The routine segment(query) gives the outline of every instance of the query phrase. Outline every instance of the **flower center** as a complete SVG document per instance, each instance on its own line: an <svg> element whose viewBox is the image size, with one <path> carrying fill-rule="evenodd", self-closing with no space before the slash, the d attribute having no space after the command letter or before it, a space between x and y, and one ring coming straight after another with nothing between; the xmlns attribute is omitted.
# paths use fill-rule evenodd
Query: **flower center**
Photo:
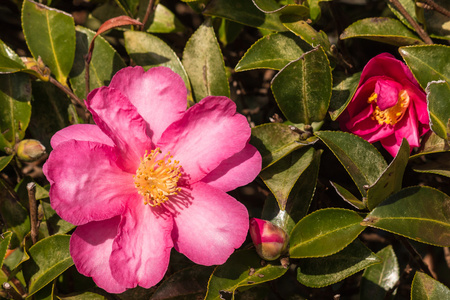
<svg viewBox="0 0 450 300"><path fill-rule="evenodd" d="M158 155L162 153L160 149L156 148L149 153L146 150L144 157L143 157L134 177L134 182L139 194L144 197L144 204L148 204L153 207L158 206L167 201L169 196L177 194L180 190L177 186L178 181L181 176L180 166L178 161L172 160L173 156L170 156L170 151L161 159L157 159Z"/></svg>
<svg viewBox="0 0 450 300"><path fill-rule="evenodd" d="M406 90L401 90L398 95L398 99L395 105L384 110L382 110L376 105L371 118L377 121L379 125L387 124L388 125L394 125L402 119L405 114L405 112L408 107L410 102L410 98ZM372 95L368 99L367 103L373 103L371 102L377 103L377 99L378 95L376 93L372 93Z"/></svg>

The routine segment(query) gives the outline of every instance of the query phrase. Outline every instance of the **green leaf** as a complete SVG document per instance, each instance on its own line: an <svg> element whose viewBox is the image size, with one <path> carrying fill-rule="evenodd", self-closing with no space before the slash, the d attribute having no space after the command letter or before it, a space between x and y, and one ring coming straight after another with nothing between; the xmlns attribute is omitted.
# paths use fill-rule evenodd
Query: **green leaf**
<svg viewBox="0 0 450 300"><path fill-rule="evenodd" d="M289 252L291 257L296 258L319 257L329 256L342 250L348 245L366 228L359 223L364 219L359 214L354 211L336 208L329 208L316 211L308 215L299 221L291 233L290 240L290 245Z"/></svg>
<svg viewBox="0 0 450 300"><path fill-rule="evenodd" d="M332 83L331 69L326 55L322 48L318 48L306 53L299 59L290 63L279 72L272 80L272 91L279 107L288 120L294 123L299 123L310 124L315 121L322 121L325 117L328 108L331 95Z"/></svg>
<svg viewBox="0 0 450 300"><path fill-rule="evenodd" d="M385 299L386 292L393 288L400 278L400 271L396 255L391 245L389 245L376 253L378 257L382 259L382 263L370 266L364 271L362 278L360 292L360 299L383 300Z"/></svg>
<svg viewBox="0 0 450 300"><path fill-rule="evenodd" d="M426 160L423 164L414 165L412 166L414 171L424 173L429 173L436 174L448 177L450 177L450 153L443 153L438 155L428 156Z"/></svg>
<svg viewBox="0 0 450 300"><path fill-rule="evenodd" d="M76 227L72 224L60 218L55 211L54 211L49 202L48 199L44 199L40 201L40 203L42 207L48 230L50 235L57 234L63 234L67 233Z"/></svg>
<svg viewBox="0 0 450 300"><path fill-rule="evenodd" d="M180 60L176 54L164 41L153 35L147 33L136 31L126 31L124 34L126 49L131 59L138 65L142 66L146 70L156 66L163 66L168 67L181 76L189 92L188 99L192 101L192 94L191 85L187 74Z"/></svg>
<svg viewBox="0 0 450 300"><path fill-rule="evenodd" d="M55 294L54 296L55 288L55 281L53 281L45 286L45 287L36 292L33 297L34 300L51 300L55 299Z"/></svg>
<svg viewBox="0 0 450 300"><path fill-rule="evenodd" d="M197 266L190 267L177 272L172 275L160 284L151 298L153 300L188 299L195 299L199 297L203 297L205 294L209 279L214 269L213 267L208 267L196 265Z"/></svg>
<svg viewBox="0 0 450 300"><path fill-rule="evenodd" d="M68 296L62 297L64 296L58 296L59 299L64 300L107 300L108 298L102 295L96 293L90 292L84 292L84 293Z"/></svg>
<svg viewBox="0 0 450 300"><path fill-rule="evenodd" d="M277 162L264 170L259 174L261 178L274 195L281 209L284 210L290 193L298 179L310 164L313 159L315 150L311 147L305 147L289 154L281 159Z"/></svg>
<svg viewBox="0 0 450 300"><path fill-rule="evenodd" d="M13 248L17 247L23 241L25 237L30 231L30 220L28 215L28 211L21 205L17 196L6 183L2 180L0 180L0 213L3 220L6 224L6 227L10 230L15 234L15 239L13 239Z"/></svg>
<svg viewBox="0 0 450 300"><path fill-rule="evenodd" d="M314 22L320 19L321 13L320 2L331 1L333 0L308 0L309 7L310 11L310 17L313 22Z"/></svg>
<svg viewBox="0 0 450 300"><path fill-rule="evenodd" d="M450 299L450 289L443 284L427 275L421 272L416 272L412 283L411 290L411 300L434 299Z"/></svg>
<svg viewBox="0 0 450 300"><path fill-rule="evenodd" d="M9 244L11 240L12 234L12 232L8 231L1 234L0 247L0 269L3 265L3 262L7 252Z"/></svg>
<svg viewBox="0 0 450 300"><path fill-rule="evenodd" d="M449 40L450 39L449 24L449 17L433 9L424 9L423 12L424 23L428 33L433 37ZM437 5L449 11L450 11L450 3L446 0L433 0Z"/></svg>
<svg viewBox="0 0 450 300"><path fill-rule="evenodd" d="M183 32L185 29L184 25L180 22L176 16L166 7L159 3L156 7L154 14L150 17L149 22L151 22L147 32L156 33L164 33Z"/></svg>
<svg viewBox="0 0 450 300"><path fill-rule="evenodd" d="M233 43L242 31L243 27L244 27L242 24L238 23L225 19L220 18L216 18L214 22L215 24L219 23L218 27L219 27L217 31L218 40L219 40L223 47L225 47L229 44Z"/></svg>
<svg viewBox="0 0 450 300"><path fill-rule="evenodd" d="M411 156L410 159L416 158L423 155L433 153L445 152L450 150L450 146L447 140L443 139L436 135L433 131L430 131L422 137L422 140L421 145L417 153Z"/></svg>
<svg viewBox="0 0 450 300"><path fill-rule="evenodd" d="M415 22L422 23L417 19L416 14L416 9L415 0L399 0L399 2L410 16L412 17ZM389 8L402 23L406 26L412 30L414 30L414 29L406 18L399 12L395 6L390 3L392 2L387 2Z"/></svg>
<svg viewBox="0 0 450 300"><path fill-rule="evenodd" d="M54 235L39 241L29 249L29 254L32 259L28 262L27 268L24 268L24 275L29 283L28 288L28 297L40 290L74 264L69 252L69 245L70 235Z"/></svg>
<svg viewBox="0 0 450 300"><path fill-rule="evenodd" d="M284 26L292 32L300 37L306 42L313 47L321 46L329 55L330 51L331 44L328 39L327 35L322 31L317 31L304 20L299 20L296 16L285 15L279 18L282 20Z"/></svg>
<svg viewBox="0 0 450 300"><path fill-rule="evenodd" d="M89 68L89 76L90 88L91 90L99 87L108 85L113 75L119 70L127 66L119 55L112 47L102 36L97 36L94 43L94 49ZM86 98L85 73L85 56L88 52L89 46L95 34L95 32L80 26L76 26L76 47L74 64L70 74L70 83L75 94L81 99Z"/></svg>
<svg viewBox="0 0 450 300"><path fill-rule="evenodd" d="M440 137L446 140L450 139L449 138L449 126L448 128L450 117L450 81L438 80L440 81L435 81L429 82L426 88L428 107L429 114L430 118L430 126L433 131Z"/></svg>
<svg viewBox="0 0 450 300"><path fill-rule="evenodd" d="M280 70L290 62L299 58L306 51L311 50L311 47L291 33L274 33L263 37L254 44L247 51L238 63L235 68L236 71L243 71L255 69L269 69Z"/></svg>
<svg viewBox="0 0 450 300"><path fill-rule="evenodd" d="M17 268L20 264L28 260L30 258L29 257L27 253L23 247L18 247L13 250L13 251L8 257L4 259L4 264L9 270L13 270ZM12 244L14 239L18 238L13 236L11 242Z"/></svg>
<svg viewBox="0 0 450 300"><path fill-rule="evenodd" d="M26 68L24 64L18 55L11 49L2 41L0 39L0 74L8 73L12 73L20 71Z"/></svg>
<svg viewBox="0 0 450 300"><path fill-rule="evenodd" d="M250 143L258 149L262 157L262 168L265 169L293 151L297 149L308 145L314 142L314 138L304 141L302 141L299 134L293 131L289 125L278 123L266 123L252 128L252 134Z"/></svg>
<svg viewBox="0 0 450 300"><path fill-rule="evenodd" d="M332 119L334 122L338 118L341 113L345 110L347 106L350 102L353 96L357 89L360 80L361 72L357 72L351 76L337 82L336 79L336 75L334 78L334 85L332 90L332 94L330 102L329 112Z"/></svg>
<svg viewBox="0 0 450 300"><path fill-rule="evenodd" d="M14 155L11 155L7 156L1 156L0 159L0 171L1 171L9 164L12 159Z"/></svg>
<svg viewBox="0 0 450 300"><path fill-rule="evenodd" d="M73 64L75 52L75 24L72 16L66 13L29 0L23 1L22 16L22 24L23 30L27 44L34 58L41 57L43 61L50 69L60 83L67 85L67 78Z"/></svg>
<svg viewBox="0 0 450 300"><path fill-rule="evenodd" d="M427 87L428 83L432 81L444 80L450 83L450 66L448 62L450 59L450 47L442 45L428 45L424 46L419 46L403 47L399 49L399 52L423 89Z"/></svg>
<svg viewBox="0 0 450 300"><path fill-rule="evenodd" d="M364 203L356 197L349 191L343 187L336 183L332 182L330 182L331 184L342 199L354 207L360 210L366 209L366 207Z"/></svg>
<svg viewBox="0 0 450 300"><path fill-rule="evenodd" d="M421 187L417 186L404 189L397 193L391 196L374 209L364 220L363 225L374 227L395 233L417 241L434 245L446 247L450 246L450 234L444 234L450 232L450 214L448 214L448 207L450 207L450 196L430 187Z"/></svg>
<svg viewBox="0 0 450 300"><path fill-rule="evenodd" d="M5 152L5 147L13 149L15 144L25 136L25 131L28 126L31 114L31 107L30 103L31 97L31 84L29 76L30 75L18 73L6 74L0 75L0 151Z"/></svg>
<svg viewBox="0 0 450 300"><path fill-rule="evenodd" d="M378 179L387 167L385 160L373 145L359 137L349 133L343 132L320 131L315 133L330 149L335 155L353 179L362 195L365 196L367 187L373 185Z"/></svg>
<svg viewBox="0 0 450 300"><path fill-rule="evenodd" d="M299 260L297 272L297 280L305 286L317 288L327 286L340 281L370 266L381 262L381 259L373 253L358 240L356 240L341 251L333 255L319 258L307 258Z"/></svg>
<svg viewBox="0 0 450 300"><path fill-rule="evenodd" d="M280 13L266 14L259 10L251 1L231 0L213 0L208 3L206 8L203 12L204 15L221 17L239 23L253 27L261 28L273 31L286 31L286 29L280 21ZM273 0L264 0L262 2L279 7Z"/></svg>
<svg viewBox="0 0 450 300"><path fill-rule="evenodd" d="M283 275L288 269L280 265L273 265L268 263L263 266L261 264L261 259L254 250L244 250L236 252L230 256L226 263L217 267L212 274L208 284L208 289L205 300L218 300L222 299L222 293L228 294L232 294L233 298L237 288L250 286L261 283L273 280Z"/></svg>
<svg viewBox="0 0 450 300"><path fill-rule="evenodd" d="M368 18L357 21L346 28L340 36L341 39L356 38L363 38L389 44L396 46L414 45L425 44L422 40L414 34L399 21L395 19L384 17L380 17L378 18Z"/></svg>
<svg viewBox="0 0 450 300"><path fill-rule="evenodd" d="M377 181L371 186L369 188L367 192L367 209L372 210L389 196L401 190L402 186L403 176L409 158L410 148L407 140L403 138L401 146L396 156L387 168L381 175Z"/></svg>
<svg viewBox="0 0 450 300"><path fill-rule="evenodd" d="M293 15L301 19L305 19L309 17L309 8L303 5L297 4L289 3L280 7L279 4L272 1L262 0L251 0L257 8L267 14L280 13L283 15Z"/></svg>
<svg viewBox="0 0 450 300"><path fill-rule="evenodd" d="M191 82L195 101L199 101L207 96L213 95L216 96L230 96L230 92L222 54L213 29L211 25L211 20L207 19L194 33L188 41L184 49L182 61Z"/></svg>

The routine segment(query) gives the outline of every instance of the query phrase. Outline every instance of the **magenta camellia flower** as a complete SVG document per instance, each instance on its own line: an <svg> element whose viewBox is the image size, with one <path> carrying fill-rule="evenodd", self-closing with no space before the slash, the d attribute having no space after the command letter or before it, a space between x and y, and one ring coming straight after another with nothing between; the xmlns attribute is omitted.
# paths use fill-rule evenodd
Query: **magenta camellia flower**
<svg viewBox="0 0 450 300"><path fill-rule="evenodd" d="M268 221L256 218L252 218L250 221L250 227L249 232L256 250L260 257L266 260L274 260L280 257L281 254L284 253L287 248L288 243L289 239L285 231L281 228Z"/></svg>
<svg viewBox="0 0 450 300"><path fill-rule="evenodd" d="M383 53L371 59L363 69L358 87L351 101L346 109L338 119L342 130L351 132L372 143L380 140L383 147L394 157L397 153L403 138L407 139L411 148L419 146L419 138L429 130L429 119L427 108L426 95L419 85L406 65L388 53Z"/></svg>
<svg viewBox="0 0 450 300"><path fill-rule="evenodd" d="M112 293L119 293L138 285L147 288L157 284L166 272L172 247L198 264L211 265L224 263L233 251L243 243L247 235L249 218L245 206L230 196L226 192L251 182L261 170L261 155L248 143L251 132L245 116L236 113L236 106L229 98L209 96L187 110L187 91L181 78L166 67L153 68L146 72L140 67L129 67L117 72L109 86L96 89L87 96L86 104L97 125L72 125L56 133L50 141L53 149L44 167L44 172L51 185L50 196L52 206L62 218L78 226L70 239L70 253L79 272L94 279L98 286Z"/></svg>

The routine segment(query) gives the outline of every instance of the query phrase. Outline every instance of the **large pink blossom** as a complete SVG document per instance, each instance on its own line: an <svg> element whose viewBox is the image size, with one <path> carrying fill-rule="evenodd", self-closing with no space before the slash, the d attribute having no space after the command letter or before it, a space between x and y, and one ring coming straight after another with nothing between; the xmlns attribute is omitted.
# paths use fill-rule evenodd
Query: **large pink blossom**
<svg viewBox="0 0 450 300"><path fill-rule="evenodd" d="M236 112L236 106L229 98L210 96L187 109L187 91L181 78L169 69L163 67L153 68L146 72L140 67L129 67L117 72L109 86L96 89L87 96L86 104L96 124L72 125L56 133L51 140L53 150L44 167L44 172L51 185L50 196L52 206L62 218L78 226L70 239L70 251L75 265L80 273L93 278L97 285L111 293L119 293L138 285L147 288L157 284L166 272L172 247L198 264L211 265L224 263L233 251L243 243L247 235L249 219L246 207L226 193L253 180L261 170L261 155L248 143L251 133L246 118Z"/></svg>
<svg viewBox="0 0 450 300"><path fill-rule="evenodd" d="M380 140L383 147L394 157L397 153L403 138L407 139L411 148L419 146L419 138L429 130L429 119L426 100L426 95L406 65L388 53L383 53L371 59L363 69L358 87L351 101L338 120L342 130L351 132L372 143Z"/></svg>

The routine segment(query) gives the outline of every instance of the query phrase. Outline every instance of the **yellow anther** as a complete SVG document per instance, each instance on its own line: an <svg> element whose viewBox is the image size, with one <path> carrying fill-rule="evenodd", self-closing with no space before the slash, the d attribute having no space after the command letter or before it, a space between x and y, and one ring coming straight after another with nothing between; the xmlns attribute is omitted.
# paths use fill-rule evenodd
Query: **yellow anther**
<svg viewBox="0 0 450 300"><path fill-rule="evenodd" d="M379 125L387 124L388 125L394 125L402 119L409 105L410 101L409 95L406 90L401 90L398 95L397 103L395 105L384 110L381 110L377 104L375 107L371 119L378 121ZM377 99L378 95L374 93L368 98L367 103L373 103L371 102L377 103Z"/></svg>

